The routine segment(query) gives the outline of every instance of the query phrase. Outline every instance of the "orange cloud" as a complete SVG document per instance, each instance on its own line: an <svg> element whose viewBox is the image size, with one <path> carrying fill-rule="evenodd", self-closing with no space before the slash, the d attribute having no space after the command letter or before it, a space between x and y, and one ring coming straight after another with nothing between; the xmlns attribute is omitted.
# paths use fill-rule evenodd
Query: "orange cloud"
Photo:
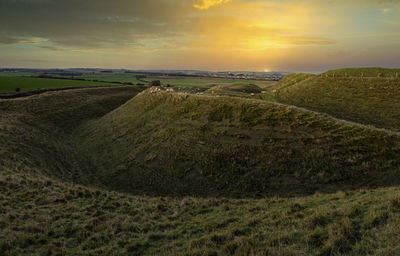
<svg viewBox="0 0 400 256"><path fill-rule="evenodd" d="M194 7L200 9L204 10L208 9L213 6L219 4L226 3L224 2L228 2L231 0L195 0L194 3Z"/></svg>

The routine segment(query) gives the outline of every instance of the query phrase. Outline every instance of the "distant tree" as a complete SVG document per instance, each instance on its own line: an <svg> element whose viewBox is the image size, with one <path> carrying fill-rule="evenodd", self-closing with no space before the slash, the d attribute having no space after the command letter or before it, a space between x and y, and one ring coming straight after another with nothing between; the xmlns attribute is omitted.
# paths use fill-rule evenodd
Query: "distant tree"
<svg viewBox="0 0 400 256"><path fill-rule="evenodd" d="M16 92L20 92L22 90L20 88L16 88L15 90Z"/></svg>
<svg viewBox="0 0 400 256"><path fill-rule="evenodd" d="M149 85L152 86L161 86L161 81L157 80L154 80L150 82Z"/></svg>

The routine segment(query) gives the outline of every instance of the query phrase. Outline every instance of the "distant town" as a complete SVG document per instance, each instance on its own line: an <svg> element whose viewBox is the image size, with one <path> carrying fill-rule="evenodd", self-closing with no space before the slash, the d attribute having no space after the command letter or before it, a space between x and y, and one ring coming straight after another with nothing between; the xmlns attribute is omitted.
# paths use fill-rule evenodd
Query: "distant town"
<svg viewBox="0 0 400 256"><path fill-rule="evenodd" d="M32 72L31 76L38 77L36 76L45 77L60 77L58 76L68 77L72 79L79 79L80 76L88 74L121 74L128 73L140 75L145 75L157 77L171 78L172 77L182 77L217 78L240 80L252 80L275 81L281 80L286 75L290 72L281 72L277 71L267 72L239 71L229 71L217 72L209 71L187 70L138 70L116 69L83 68L53 69L42 69L20 68L0 68L0 77L2 72L6 72L8 73L13 72L26 73L26 77Z"/></svg>

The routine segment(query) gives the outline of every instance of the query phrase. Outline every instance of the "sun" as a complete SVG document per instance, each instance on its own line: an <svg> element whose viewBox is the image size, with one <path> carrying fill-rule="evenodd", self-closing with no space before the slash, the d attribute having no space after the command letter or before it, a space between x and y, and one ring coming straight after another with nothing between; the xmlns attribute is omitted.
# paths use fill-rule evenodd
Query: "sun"
<svg viewBox="0 0 400 256"><path fill-rule="evenodd" d="M269 72L269 69L265 69L264 72Z"/></svg>

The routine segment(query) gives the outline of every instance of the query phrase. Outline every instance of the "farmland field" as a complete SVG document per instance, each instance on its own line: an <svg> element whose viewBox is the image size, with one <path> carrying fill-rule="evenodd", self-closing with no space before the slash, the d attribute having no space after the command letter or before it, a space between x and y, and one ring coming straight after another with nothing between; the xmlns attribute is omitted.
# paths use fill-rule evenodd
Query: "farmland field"
<svg viewBox="0 0 400 256"><path fill-rule="evenodd" d="M109 83L101 82L83 81L77 80L55 79L40 78L20 77L0 77L0 93L11 92L15 92L17 87L22 91L49 88L74 87L84 86L103 85L112 85Z"/></svg>
<svg viewBox="0 0 400 256"><path fill-rule="evenodd" d="M51 74L55 78L63 78L67 79L76 78L88 80L87 85L93 84L100 85L110 83L127 83L147 85L152 81L159 80L163 86L170 86L186 88L196 88L207 89L213 86L218 85L243 84L243 83L256 85L263 89L268 88L277 83L273 81L255 80L240 80L234 79L214 78L192 77L162 77L143 74L131 73L104 73L106 74L98 73L84 73L80 75L71 75L67 76L62 74L63 73L57 74L56 72ZM7 77L19 77L32 76L34 77L42 74L39 72L0 72L0 77L4 76L3 81ZM6 88L5 83L0 80L0 85L4 88L1 92L12 91L17 87L11 86ZM76 84L82 85L86 83L78 80ZM56 84L64 84L58 80L54 87L60 87ZM68 85L74 82L63 82ZM15 79L15 82L10 82L15 84L19 80ZM51 82L46 82L45 86ZM35 88L36 84L31 87ZM25 80L26 82L31 80Z"/></svg>
<svg viewBox="0 0 400 256"><path fill-rule="evenodd" d="M163 86L168 85L182 87L192 87L209 88L214 85L223 84L243 83L248 83L255 84L261 87L267 87L271 85L277 83L272 81L252 80L241 80L218 78L213 78L191 77L172 77L172 78L147 75L139 74L122 74L84 74L78 78L89 80L96 80L108 82L118 82L127 83L127 82L136 84L137 83L147 84L154 80L159 80Z"/></svg>
<svg viewBox="0 0 400 256"><path fill-rule="evenodd" d="M84 75L77 77L79 78L87 80L97 80L107 82L112 82L131 83L135 83L133 84L139 83L143 83L143 81L138 80L138 76L141 76L138 74L122 74L124 73L118 74L101 74L95 73L97 74L82 74Z"/></svg>
<svg viewBox="0 0 400 256"><path fill-rule="evenodd" d="M0 77L25 77L34 76L38 74L37 72L30 72L19 71L15 72L0 72Z"/></svg>

